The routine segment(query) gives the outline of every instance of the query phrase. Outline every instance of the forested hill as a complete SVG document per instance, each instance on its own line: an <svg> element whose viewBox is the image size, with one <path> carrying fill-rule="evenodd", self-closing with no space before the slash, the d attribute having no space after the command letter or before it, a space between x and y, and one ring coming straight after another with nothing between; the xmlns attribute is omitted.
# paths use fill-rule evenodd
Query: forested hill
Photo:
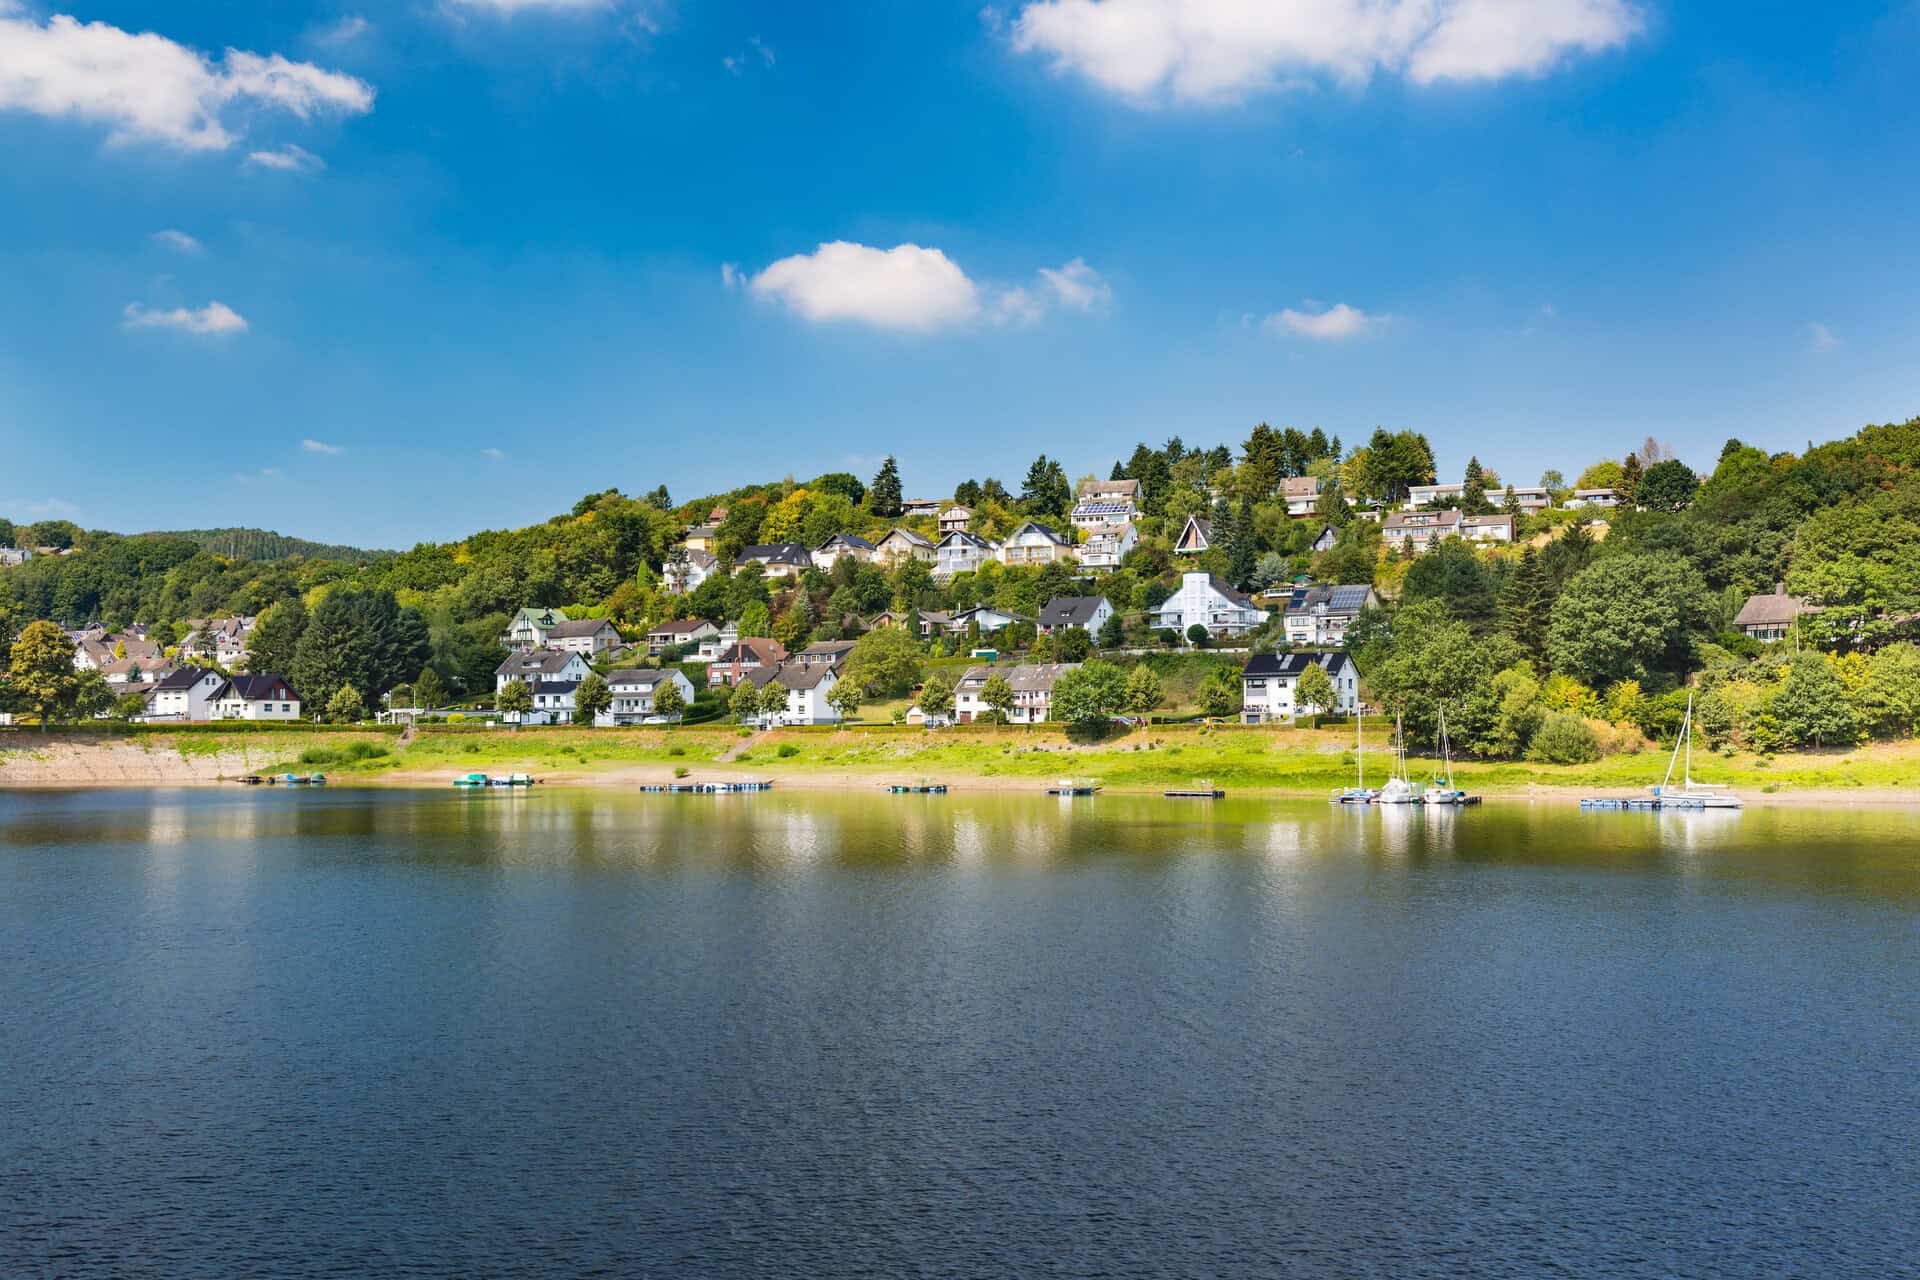
<svg viewBox="0 0 1920 1280"><path fill-rule="evenodd" d="M387 551L363 549L345 545L323 544L266 530L250 528L223 528L219 529L160 531L148 536L185 539L216 555L233 560L274 561L294 558L331 560L352 563L367 563L394 554Z"/></svg>

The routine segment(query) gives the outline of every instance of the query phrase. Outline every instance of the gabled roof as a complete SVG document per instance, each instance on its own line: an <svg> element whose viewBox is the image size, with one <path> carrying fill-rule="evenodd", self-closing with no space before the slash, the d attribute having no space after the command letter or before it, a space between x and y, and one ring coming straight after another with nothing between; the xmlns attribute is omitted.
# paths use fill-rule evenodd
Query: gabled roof
<svg viewBox="0 0 1920 1280"><path fill-rule="evenodd" d="M230 678L226 687L221 690L220 698L238 697L246 701L300 701L299 696L285 677L269 673L236 675Z"/></svg>
<svg viewBox="0 0 1920 1280"><path fill-rule="evenodd" d="M655 669L623 669L610 672L605 679L609 687L633 687L649 689L670 681L675 672L671 670Z"/></svg>
<svg viewBox="0 0 1920 1280"><path fill-rule="evenodd" d="M953 519L970 519L973 513L969 508L957 504L944 510L939 514L942 521Z"/></svg>
<svg viewBox="0 0 1920 1280"><path fill-rule="evenodd" d="M1122 522L1118 523L1104 523L1085 527L1089 540L1110 538L1123 540L1131 531L1137 535L1136 527L1131 523Z"/></svg>
<svg viewBox="0 0 1920 1280"><path fill-rule="evenodd" d="M1321 478L1317 476L1285 477L1281 483L1281 493L1286 498L1314 497L1320 493L1322 484Z"/></svg>
<svg viewBox="0 0 1920 1280"><path fill-rule="evenodd" d="M1072 541L1036 521L1030 519L1025 521L1008 537L1008 543L1031 531L1036 532L1057 545L1070 547L1074 545Z"/></svg>
<svg viewBox="0 0 1920 1280"><path fill-rule="evenodd" d="M592 636L606 629L618 630L610 620L602 619L579 619L557 622L548 632L550 639L557 638L561 639Z"/></svg>
<svg viewBox="0 0 1920 1280"><path fill-rule="evenodd" d="M1176 547L1186 540L1186 535L1190 528L1198 533L1200 542L1210 545L1212 540L1212 533L1210 521L1202 517L1190 515L1182 526L1180 533L1177 537L1175 543Z"/></svg>
<svg viewBox="0 0 1920 1280"><path fill-rule="evenodd" d="M1777 587L1773 593L1750 596L1734 620L1735 627L1781 625L1790 624L1797 615L1815 611L1810 609L1805 598L1793 596L1786 593L1783 587Z"/></svg>
<svg viewBox="0 0 1920 1280"><path fill-rule="evenodd" d="M531 692L543 695L563 695L575 691L583 681L577 680L543 680L535 683L531 688Z"/></svg>
<svg viewBox="0 0 1920 1280"><path fill-rule="evenodd" d="M783 646L770 638L744 638L722 650L714 664L717 668L736 663L756 662L764 665L771 665L784 660L788 654Z"/></svg>
<svg viewBox="0 0 1920 1280"><path fill-rule="evenodd" d="M792 542L753 545L743 548L736 563L758 562L770 564L782 564L798 566L811 566L810 553L804 545Z"/></svg>
<svg viewBox="0 0 1920 1280"><path fill-rule="evenodd" d="M1251 597L1246 594L1235 589L1216 574L1208 573L1208 579L1210 587L1219 594L1231 601L1242 606L1255 607Z"/></svg>
<svg viewBox="0 0 1920 1280"><path fill-rule="evenodd" d="M904 526L896 526L883 535L875 549L896 538L907 542L914 546L928 548L935 544L931 540Z"/></svg>
<svg viewBox="0 0 1920 1280"><path fill-rule="evenodd" d="M1459 509L1445 509L1438 511L1391 511L1385 517L1382 529L1409 528L1441 528L1460 524L1462 517Z"/></svg>
<svg viewBox="0 0 1920 1280"><path fill-rule="evenodd" d="M1129 498L1137 498L1142 487L1138 479L1094 480L1090 479L1082 483L1078 496L1082 498L1117 496Z"/></svg>
<svg viewBox="0 0 1920 1280"><path fill-rule="evenodd" d="M649 635L691 635L703 629L719 630L715 623L704 619L677 619L663 622L650 630Z"/></svg>
<svg viewBox="0 0 1920 1280"><path fill-rule="evenodd" d="M543 627L567 621L567 615L563 609L527 606L517 611L510 623L510 627L524 620L534 622ZM545 620L550 617L551 623Z"/></svg>
<svg viewBox="0 0 1920 1280"><path fill-rule="evenodd" d="M828 660L836 663L844 659L854 648L857 642L841 640L816 642L805 647L796 656L802 659Z"/></svg>
<svg viewBox="0 0 1920 1280"><path fill-rule="evenodd" d="M875 544L859 536L846 533L836 533L824 541L818 549L823 551L837 545L848 547L857 550L876 550Z"/></svg>
<svg viewBox="0 0 1920 1280"><path fill-rule="evenodd" d="M784 688L793 691L812 689L826 680L838 681L838 676L832 665L824 663L806 664L795 662L786 662L763 667L742 675L742 679L759 688L764 688L768 683L777 682Z"/></svg>
<svg viewBox="0 0 1920 1280"><path fill-rule="evenodd" d="M951 544L959 543L972 546L978 549L988 551L992 549L993 544L983 537L967 531L960 531L956 530L945 535L939 542L939 547L944 548Z"/></svg>
<svg viewBox="0 0 1920 1280"><path fill-rule="evenodd" d="M1364 605L1373 588L1364 584L1315 586L1296 593L1286 609L1287 614L1295 614L1319 610L1329 613L1357 613Z"/></svg>
<svg viewBox="0 0 1920 1280"><path fill-rule="evenodd" d="M160 678L156 683L156 688L163 690L185 690L191 688L204 678L210 676L219 678L219 673L208 668L189 666L179 668Z"/></svg>
<svg viewBox="0 0 1920 1280"><path fill-rule="evenodd" d="M1050 599L1039 613L1039 624L1047 627L1064 626L1088 626L1102 604L1107 603L1104 596L1091 596L1079 597L1057 596Z"/></svg>
<svg viewBox="0 0 1920 1280"><path fill-rule="evenodd" d="M1077 669L1082 664L1076 663L1057 664L1021 664L1006 672L1007 683L1015 692L1050 692L1060 676Z"/></svg>
<svg viewBox="0 0 1920 1280"><path fill-rule="evenodd" d="M583 661L580 655L572 652L545 650L530 650L512 654L496 668L496 675L505 675L515 677L536 677L555 674L565 669L570 664Z"/></svg>

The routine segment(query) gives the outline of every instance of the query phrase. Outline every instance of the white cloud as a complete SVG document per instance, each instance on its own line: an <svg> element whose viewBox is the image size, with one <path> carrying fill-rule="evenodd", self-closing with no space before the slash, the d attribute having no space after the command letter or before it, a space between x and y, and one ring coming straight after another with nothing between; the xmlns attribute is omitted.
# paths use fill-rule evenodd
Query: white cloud
<svg viewBox="0 0 1920 1280"><path fill-rule="evenodd" d="M774 52L757 35L749 38L747 50L737 54L723 56L722 61L723 65L728 71L737 76L757 61L763 68L770 69L774 67L776 60Z"/></svg>
<svg viewBox="0 0 1920 1280"><path fill-rule="evenodd" d="M295 144L288 144L276 150L258 150L250 152L247 157L248 164L284 172L313 172L325 168L324 163L319 157Z"/></svg>
<svg viewBox="0 0 1920 1280"><path fill-rule="evenodd" d="M193 236L177 229L165 229L152 234L151 238L159 245L186 254L198 254L203 252L203 245Z"/></svg>
<svg viewBox="0 0 1920 1280"><path fill-rule="evenodd" d="M490 460L495 461L501 461L505 460L507 456L505 452L495 447L486 447L481 450L483 455Z"/></svg>
<svg viewBox="0 0 1920 1280"><path fill-rule="evenodd" d="M1289 308L1265 317L1262 325L1269 333L1298 336L1321 341L1337 341L1360 337L1383 326L1391 318L1384 315L1372 315L1343 303L1316 311L1302 311Z"/></svg>
<svg viewBox="0 0 1920 1280"><path fill-rule="evenodd" d="M844 241L820 244L812 254L798 254L776 261L751 279L749 287L756 296L777 300L808 321L853 321L884 329L925 332L967 323L981 311L980 290L961 268L939 250L906 243L886 250Z"/></svg>
<svg viewBox="0 0 1920 1280"><path fill-rule="evenodd" d="M746 282L744 275L735 263L728 262L721 265L721 273L723 288L730 290L743 286Z"/></svg>
<svg viewBox="0 0 1920 1280"><path fill-rule="evenodd" d="M198 335L221 336L246 332L250 326L243 317L220 301L211 301L207 306L199 309L179 308L162 311L149 310L136 303L130 303L123 309L123 324L129 328L167 328Z"/></svg>
<svg viewBox="0 0 1920 1280"><path fill-rule="evenodd" d="M588 12L613 8L612 0L445 0L454 10L479 11L502 17L512 17L518 14L539 12L563 14Z"/></svg>
<svg viewBox="0 0 1920 1280"><path fill-rule="evenodd" d="M1049 57L1056 70L1081 74L1101 87L1140 103L1166 99L1212 103L1279 86L1305 73L1359 85L1375 74L1399 74L1419 84L1545 74L1574 55L1597 53L1624 45L1644 28L1644 15L1630 0L1035 0L1025 5L1013 25L1012 48Z"/></svg>
<svg viewBox="0 0 1920 1280"><path fill-rule="evenodd" d="M1076 258L1058 268L1042 268L1039 273L1050 287L1061 305L1084 311L1110 303L1113 291L1100 274L1092 268L1081 258Z"/></svg>
<svg viewBox="0 0 1920 1280"><path fill-rule="evenodd" d="M349 15L323 27L311 36L312 42L325 47L336 48L355 43L372 30L372 24L361 15Z"/></svg>
<svg viewBox="0 0 1920 1280"><path fill-rule="evenodd" d="M1025 325L1036 323L1044 316L1046 309L1045 301L1029 289L1022 287L1011 287L1000 292L994 303L994 319L996 323Z"/></svg>
<svg viewBox="0 0 1920 1280"><path fill-rule="evenodd" d="M58 14L42 25L28 17L0 18L0 107L56 118L70 118L108 125L114 142L155 141L187 150L218 150L231 146L237 138L224 114L233 107L273 108L305 120L324 114L363 114L371 110L375 91L360 79L282 57L228 49L218 64L199 52L154 33L133 34L103 22L84 23Z"/></svg>
<svg viewBox="0 0 1920 1280"><path fill-rule="evenodd" d="M1807 325L1807 333L1810 348L1815 351L1826 351L1841 346L1842 340L1825 324L1814 322Z"/></svg>
<svg viewBox="0 0 1920 1280"><path fill-rule="evenodd" d="M305 452L329 456L335 456L340 454L344 451L342 447L310 438L301 440L301 447Z"/></svg>

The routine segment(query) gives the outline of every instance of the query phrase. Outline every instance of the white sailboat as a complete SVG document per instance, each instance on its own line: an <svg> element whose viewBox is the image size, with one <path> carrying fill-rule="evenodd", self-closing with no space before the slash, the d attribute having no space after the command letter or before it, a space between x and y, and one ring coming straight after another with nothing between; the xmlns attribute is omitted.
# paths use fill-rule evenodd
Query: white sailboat
<svg viewBox="0 0 1920 1280"><path fill-rule="evenodd" d="M1421 802L1421 795L1413 786L1407 776L1405 757L1404 730L1401 718L1396 714L1395 747L1395 764L1393 774L1374 797L1374 803L1387 805L1416 804Z"/></svg>
<svg viewBox="0 0 1920 1280"><path fill-rule="evenodd" d="M1477 803L1478 798L1471 796L1456 786L1451 769L1450 748L1444 717L1444 708L1440 707L1437 712L1439 745L1441 750L1441 773L1434 778L1423 791L1422 798L1425 804L1431 806L1457 806Z"/></svg>
<svg viewBox="0 0 1920 1280"><path fill-rule="evenodd" d="M1688 706L1663 783L1648 788L1660 808L1689 809L1738 809L1743 807L1743 800L1728 791L1724 784L1696 783L1691 776L1691 723L1693 711L1693 699L1690 693ZM1677 788L1671 785L1672 774L1677 766L1683 771L1683 784Z"/></svg>
<svg viewBox="0 0 1920 1280"><path fill-rule="evenodd" d="M1346 804L1367 804L1373 801L1375 792L1366 788L1364 782L1364 772L1363 707L1356 703L1356 783L1354 787L1334 790L1331 798L1333 803Z"/></svg>

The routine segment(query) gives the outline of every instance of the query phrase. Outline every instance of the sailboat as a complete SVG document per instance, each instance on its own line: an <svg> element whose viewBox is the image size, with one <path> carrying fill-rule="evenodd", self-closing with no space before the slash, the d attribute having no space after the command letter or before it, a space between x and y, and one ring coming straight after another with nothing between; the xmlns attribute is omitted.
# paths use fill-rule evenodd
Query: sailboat
<svg viewBox="0 0 1920 1280"><path fill-rule="evenodd" d="M1392 775L1374 797L1374 803L1392 805L1421 803L1421 797L1408 779L1406 771L1404 729L1400 716L1396 714L1395 745L1395 763Z"/></svg>
<svg viewBox="0 0 1920 1280"><path fill-rule="evenodd" d="M1331 798L1333 803L1346 804L1367 804L1373 801L1376 793L1364 786L1364 746L1362 730L1364 714L1362 706L1356 702L1356 783L1354 787L1334 790Z"/></svg>
<svg viewBox="0 0 1920 1280"><path fill-rule="evenodd" d="M1479 799L1456 787L1451 769L1450 748L1442 707L1438 709L1438 734L1441 753L1441 772L1425 787L1422 798L1426 805L1455 806L1475 804Z"/></svg>
<svg viewBox="0 0 1920 1280"><path fill-rule="evenodd" d="M1738 809L1743 807L1743 800L1728 792L1723 784L1696 783L1691 776L1691 723L1693 711L1693 699L1690 692L1687 709L1663 783L1648 788L1659 808L1691 809ZM1670 784L1676 766L1683 768L1683 783L1677 789Z"/></svg>

